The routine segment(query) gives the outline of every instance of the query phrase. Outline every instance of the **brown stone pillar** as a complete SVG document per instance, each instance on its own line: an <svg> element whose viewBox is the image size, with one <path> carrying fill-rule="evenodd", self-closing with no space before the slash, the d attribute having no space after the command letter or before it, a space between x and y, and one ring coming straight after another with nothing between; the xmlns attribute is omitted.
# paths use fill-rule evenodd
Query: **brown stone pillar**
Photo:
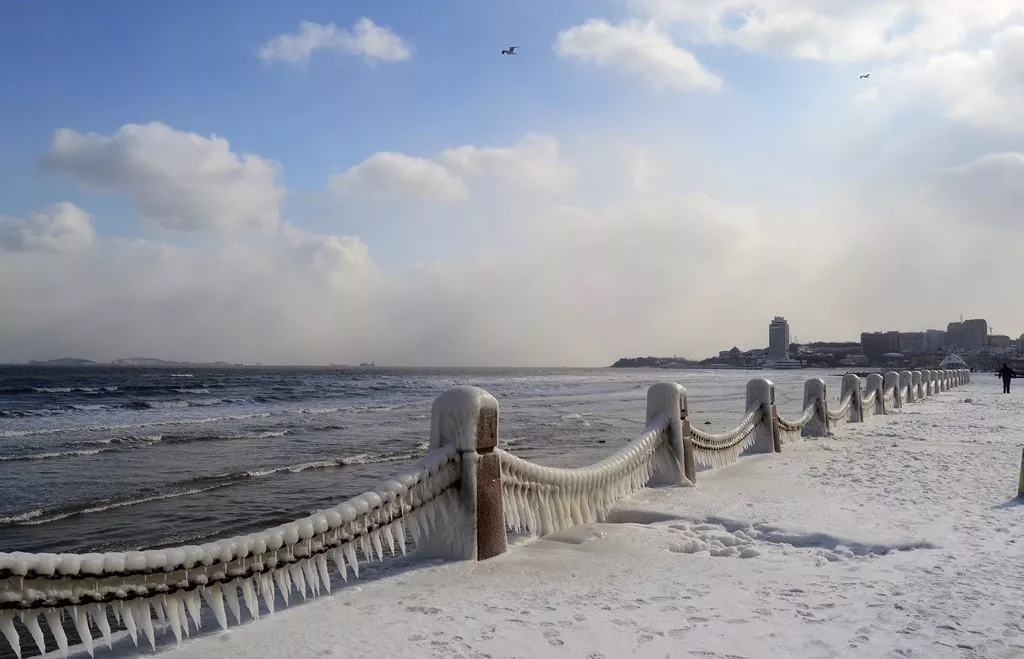
<svg viewBox="0 0 1024 659"><path fill-rule="evenodd" d="M498 410L494 408L483 408L478 418L476 437L477 471L476 512L476 526L477 560L484 560L505 553L507 549L507 538L504 515L500 464L498 456L494 451L497 445L498 433Z"/></svg>

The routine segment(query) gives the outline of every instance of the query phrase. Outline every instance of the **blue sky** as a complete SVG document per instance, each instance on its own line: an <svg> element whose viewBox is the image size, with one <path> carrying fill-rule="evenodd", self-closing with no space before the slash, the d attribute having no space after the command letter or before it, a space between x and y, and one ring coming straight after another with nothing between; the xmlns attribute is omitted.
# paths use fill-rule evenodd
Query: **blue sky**
<svg viewBox="0 0 1024 659"><path fill-rule="evenodd" d="M848 8L816 0L537 2L215 2L142 3L9 0L0 6L0 145L0 266L11 278L51 268L110 298L171 314L185 291L203 287L175 269L217 269L202 259L244 258L241 270L282 267L298 250L311 249L309 280L293 284L329 296L345 291L333 317L318 319L317 338L345 332L355 308L369 321L351 339L360 355L376 351L406 361L540 363L579 343L577 323L615 326L560 363L599 362L622 351L708 352L720 338L680 312L679 327L638 338L590 306L570 320L555 313L600 279L626 296L636 276L682 280L694 271L684 256L646 265L640 254L618 254L626 227L655 243L680 239L679 254L717 255L709 263L737 273L714 284L689 285L679 302L765 297L735 287L772 261L767 255L807 239L838 243L799 251L863 260L878 256L849 225L899 227L886 241L893 250L922 248L914 232L985 244L984 227L951 211L976 198L993 210L972 209L1006 229L1000 215L1020 195L1015 158L985 158L1024 150L1014 117L1024 116L1012 62L1024 49L1024 4L1005 3L981 15L966 2L868 1ZM520 317L555 316L500 342L485 339L495 326L478 326L465 351L436 347L448 340L432 328L382 340L374 326L426 282L416 298L448 306L456 319L473 313L468 282L518 301ZM836 313L822 314L801 301L814 281L840 282L826 258L802 256L770 278L785 284L770 291L808 328L799 333L851 336L867 323L872 301L868 282ZM407 48L409 55L390 59L327 47L313 48L307 62L259 57L261 47L309 22L346 32L364 18ZM320 360L324 351L289 351L297 337L290 325L251 343L259 359ZM110 283L146 249L164 250L151 276L162 297ZM70 312L42 283L19 331L32 334ZM945 301L933 299L893 309L894 322L936 325L946 316ZM209 295L283 296L277 308L295 311L280 276L259 292L231 280ZM32 350L109 350L101 340L61 336ZM763 324L729 312L737 344L759 342ZM58 153L50 143L61 128L83 137L74 150ZM975 285L960 278L957 308L974 303ZM0 302L24 306L26 292L0 288ZM175 344L174 336L156 336L139 350ZM27 352L10 337L0 358ZM125 126L163 126L126 138ZM1024 326L1022 313L1000 320L1003 327ZM511 43L521 47L515 58L497 52ZM212 135L227 141L219 157ZM554 347L534 349L553 333ZM940 220L944 231L924 228Z"/></svg>

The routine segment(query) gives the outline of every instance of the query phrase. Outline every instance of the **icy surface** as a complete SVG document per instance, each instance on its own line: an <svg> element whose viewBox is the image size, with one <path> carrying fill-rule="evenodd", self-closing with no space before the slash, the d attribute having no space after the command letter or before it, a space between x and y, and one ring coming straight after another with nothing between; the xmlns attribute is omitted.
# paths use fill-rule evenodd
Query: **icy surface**
<svg viewBox="0 0 1024 659"><path fill-rule="evenodd" d="M189 618L191 637L178 647L164 642L161 654L167 658L340 656L409 657L624 657L1024 657L1024 599L1020 594L1020 570L1024 562L1024 506L1013 500L1024 433L1020 393L1002 396L997 382L987 380L904 407L901 413L846 425L832 437L788 444L782 454L753 456L722 470L702 474L697 487L644 490L618 506L607 523L578 526L540 540L515 542L507 555L481 563L422 563L414 571L382 564L357 584L222 633L214 622L197 631ZM115 635L113 656L136 656L130 640Z"/></svg>

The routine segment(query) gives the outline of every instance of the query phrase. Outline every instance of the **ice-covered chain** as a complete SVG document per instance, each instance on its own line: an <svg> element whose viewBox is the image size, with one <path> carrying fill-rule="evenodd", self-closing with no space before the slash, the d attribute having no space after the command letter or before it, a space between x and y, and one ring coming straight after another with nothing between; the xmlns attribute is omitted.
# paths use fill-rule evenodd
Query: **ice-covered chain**
<svg viewBox="0 0 1024 659"><path fill-rule="evenodd" d="M840 407L834 411L830 409L826 411L831 420L836 421L846 418L849 413L852 404L853 396L849 395L841 401Z"/></svg>
<svg viewBox="0 0 1024 659"><path fill-rule="evenodd" d="M753 432L762 418L764 411L762 407L757 407L749 412L738 427L726 433L715 434L705 432L691 426L690 433L695 447L707 450L724 450L732 448L741 443Z"/></svg>
<svg viewBox="0 0 1024 659"><path fill-rule="evenodd" d="M814 417L816 412L816 404L812 403L805 408L801 416L795 420L788 420L780 416L777 417L779 425L782 430L794 432L799 431L805 427Z"/></svg>
<svg viewBox="0 0 1024 659"><path fill-rule="evenodd" d="M443 448L427 454L412 468L372 491L310 516L258 533L230 538L196 546L183 546L160 550L81 554L58 554L0 553L0 610L61 606L85 603L101 603L159 595L247 577L314 558L333 550L335 560L347 560L358 576L355 548L361 549L365 557L382 556L382 539L394 550L396 541L404 553L405 527L401 522L458 485L460 456L454 448Z"/></svg>
<svg viewBox="0 0 1024 659"><path fill-rule="evenodd" d="M644 433L614 454L590 466L575 468L559 468L542 466L497 448L501 468L503 497L507 527L516 531L525 529L532 533L544 535L575 525L603 520L616 501L642 489L663 462L671 459L667 444L668 419L661 415L649 423Z"/></svg>

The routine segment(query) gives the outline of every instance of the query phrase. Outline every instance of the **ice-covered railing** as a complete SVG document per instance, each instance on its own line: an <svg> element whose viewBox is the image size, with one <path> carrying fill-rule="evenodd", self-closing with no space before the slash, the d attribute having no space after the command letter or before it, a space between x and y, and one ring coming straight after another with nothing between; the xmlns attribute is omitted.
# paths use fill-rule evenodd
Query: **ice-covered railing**
<svg viewBox="0 0 1024 659"><path fill-rule="evenodd" d="M171 631L178 642L202 624L204 603L222 629L228 626L227 611L240 624L243 604L251 619L274 611L278 600L287 605L291 596L308 597L332 590L328 557L346 582L349 569L358 578L360 564L406 551L410 539L420 554L458 560L483 560L507 551L507 529L546 534L581 523L604 520L616 502L649 484L695 485L698 466L713 468L736 462L742 454L781 452L785 443L797 437L826 435L842 423L863 421L873 413L885 413L969 381L968 371L918 371L868 376L866 388L854 373L844 377L839 406L830 409L825 381L813 378L805 383L802 413L791 421L778 415L773 382L760 378L748 382L744 417L734 430L709 434L689 424L686 390L677 383L659 383L648 389L647 422L644 432L610 457L588 467L561 469L537 465L498 448L498 403L488 392L472 387L458 387L440 395L433 404L429 452L411 468L373 490L329 509L262 532L203 544L158 550L83 554L0 553L0 634L21 658L23 637L44 653L48 641L65 654L76 636L92 655L95 631L109 648L114 628L124 629L137 645L141 634L155 648L155 631Z"/></svg>
<svg viewBox="0 0 1024 659"><path fill-rule="evenodd" d="M347 582L349 569L358 578L360 564L406 552L410 538L422 553L454 558L475 558L475 552L466 552L464 516L468 509L461 497L468 490L477 490L475 481L468 489L464 479L476 477L476 456L464 454L457 439L462 419L443 406L450 397L436 400L432 421L430 451L412 467L368 492L310 516L257 533L194 545L155 550L82 554L0 553L0 632L20 658L24 635L43 653L48 640L40 623L44 621L50 640L64 656L68 650L68 632L78 637L89 653L93 654L93 628L108 647L112 644L112 625L124 629L137 645L141 634L156 649L155 630L170 630L178 642L201 625L203 602L223 629L228 627L228 610L237 623L242 623L242 602L250 617L259 620L261 599L266 612L273 613L278 596L286 606L293 592L303 598L331 590L330 558L342 579ZM496 424L489 433L496 438Z"/></svg>

